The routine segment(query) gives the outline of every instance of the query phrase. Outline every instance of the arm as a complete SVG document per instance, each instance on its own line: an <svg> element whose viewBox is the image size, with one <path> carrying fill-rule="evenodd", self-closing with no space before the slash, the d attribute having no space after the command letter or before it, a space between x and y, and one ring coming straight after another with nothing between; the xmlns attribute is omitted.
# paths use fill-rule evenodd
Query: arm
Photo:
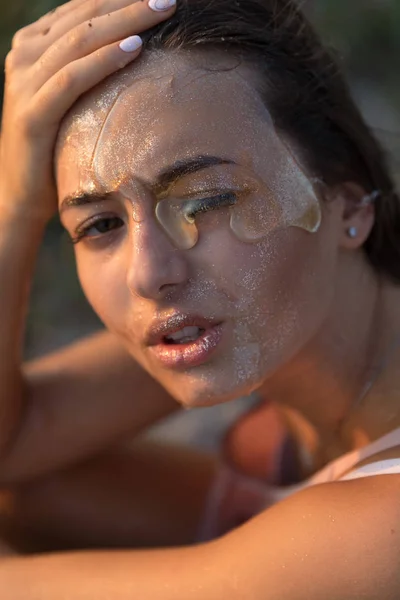
<svg viewBox="0 0 400 600"><path fill-rule="evenodd" d="M83 600L87 598L123 600L259 600L378 600L398 598L400 593L399 551L400 547L398 494L400 490L398 476L380 477L367 480L322 485L296 494L220 540L199 546L171 550L108 552L90 552L26 558L9 558L0 563L0 590L7 590L3 600L52 600L62 593L65 600Z"/></svg>
<svg viewBox="0 0 400 600"><path fill-rule="evenodd" d="M21 369L22 342L25 314L27 309L29 285L46 221L37 215L24 216L23 212L13 211L0 203L0 280L2 284L0 298L0 434L0 485L23 481L87 457L129 433L136 433L177 409L178 405L128 354L110 333L100 333L58 352L25 365Z"/></svg>
<svg viewBox="0 0 400 600"><path fill-rule="evenodd" d="M21 365L22 341L29 289L37 252L47 223L56 210L57 196L53 170L53 153L61 121L78 98L107 77L132 62L140 53L140 47L122 50L121 40L151 28L171 15L175 9L153 10L148 3L114 0L112 10L107 2L67 2L35 23L17 32L6 60L6 79L0 147L0 465L0 484L23 480L84 457L127 432L131 427L138 430L157 416L169 412L172 402L126 355L111 337L81 345L23 369ZM138 415L150 397L157 407ZM140 407L137 392L141 388L143 396ZM169 408L157 409L164 401ZM111 385L114 376L120 384Z"/></svg>
<svg viewBox="0 0 400 600"><path fill-rule="evenodd" d="M34 266L37 251L41 241L46 222L45 220L24 218L22 215L12 214L10 209L4 202L4 191L0 187L0 281L1 285L0 304L0 454L5 452L19 424L24 407L24 398L23 381L20 370L22 351L22 340L25 314L27 309L28 290Z"/></svg>
<svg viewBox="0 0 400 600"><path fill-rule="evenodd" d="M21 373L23 398L18 427L0 461L0 483L20 482L52 471L93 455L125 436L137 434L156 422L179 409L178 403L131 358L113 335L102 331L50 355L24 365Z"/></svg>

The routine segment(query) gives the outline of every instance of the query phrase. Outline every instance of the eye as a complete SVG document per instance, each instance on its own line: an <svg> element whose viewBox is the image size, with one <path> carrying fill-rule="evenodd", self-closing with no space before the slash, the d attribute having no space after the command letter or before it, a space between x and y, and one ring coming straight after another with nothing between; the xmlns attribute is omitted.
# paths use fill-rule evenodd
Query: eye
<svg viewBox="0 0 400 600"><path fill-rule="evenodd" d="M75 244L85 238L95 239L103 236L123 226L124 224L123 220L119 217L111 216L105 216L101 217L99 216L88 220L77 228L75 232L76 236L72 238L72 243Z"/></svg>
<svg viewBox="0 0 400 600"><path fill-rule="evenodd" d="M191 199L186 201L183 211L186 219L191 223L194 223L196 215L202 213L215 210L224 207L228 207L236 204L237 200L236 194L230 192L199 199Z"/></svg>

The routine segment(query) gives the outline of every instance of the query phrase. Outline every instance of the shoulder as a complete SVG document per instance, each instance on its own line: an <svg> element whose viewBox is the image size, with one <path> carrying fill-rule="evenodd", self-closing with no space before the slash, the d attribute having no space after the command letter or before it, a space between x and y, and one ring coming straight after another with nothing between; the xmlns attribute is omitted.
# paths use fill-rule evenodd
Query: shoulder
<svg viewBox="0 0 400 600"><path fill-rule="evenodd" d="M400 597L400 476L392 475L324 484L305 489L274 506L219 541L224 554L224 561L229 561L232 572L239 573L256 587L249 596L254 600L321 600L379 599Z"/></svg>

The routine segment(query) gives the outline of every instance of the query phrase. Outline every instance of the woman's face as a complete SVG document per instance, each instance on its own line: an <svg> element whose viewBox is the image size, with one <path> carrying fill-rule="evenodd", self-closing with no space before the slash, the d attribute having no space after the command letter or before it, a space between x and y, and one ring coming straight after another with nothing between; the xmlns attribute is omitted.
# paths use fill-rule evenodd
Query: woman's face
<svg viewBox="0 0 400 600"><path fill-rule="evenodd" d="M56 161L61 220L74 240L79 277L87 298L106 326L117 335L131 354L184 405L191 406L220 402L251 392L286 365L319 331L331 308L341 227L339 209L320 204L288 147L274 130L272 121L252 83L250 74L241 69L213 70L203 68L199 57L156 53L104 83L80 101L66 119L59 137Z"/></svg>

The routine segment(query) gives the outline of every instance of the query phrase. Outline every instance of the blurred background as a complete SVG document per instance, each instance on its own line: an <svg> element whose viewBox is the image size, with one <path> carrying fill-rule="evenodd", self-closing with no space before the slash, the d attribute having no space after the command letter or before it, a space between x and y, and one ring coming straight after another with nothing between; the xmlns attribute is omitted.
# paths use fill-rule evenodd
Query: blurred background
<svg viewBox="0 0 400 600"><path fill-rule="evenodd" d="M366 118L381 139L393 158L393 167L397 175L400 171L400 0L304 0L302 4L327 44L333 48L349 79L353 92ZM72 247L56 218L48 228L39 259L33 288L31 305L26 335L26 359L43 354L85 335L101 326L82 294L76 275ZM241 411L248 406L249 400L240 400L225 406L185 413L157 430L157 434L206 447L214 446L223 427ZM62 3L55 0L0 0L0 58L3 62L9 48L13 34L21 27L36 20L46 12ZM0 96L4 82L0 79Z"/></svg>

